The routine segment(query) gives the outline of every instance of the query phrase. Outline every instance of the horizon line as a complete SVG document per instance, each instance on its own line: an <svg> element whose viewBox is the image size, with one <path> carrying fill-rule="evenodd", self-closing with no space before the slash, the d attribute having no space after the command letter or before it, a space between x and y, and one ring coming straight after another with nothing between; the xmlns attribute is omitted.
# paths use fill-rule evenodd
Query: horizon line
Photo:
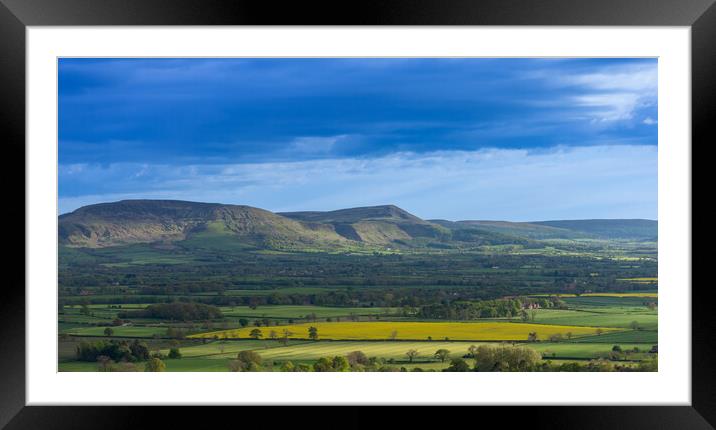
<svg viewBox="0 0 716 430"><path fill-rule="evenodd" d="M329 210L306 210L284 211L276 211L260 207L242 204L195 201L191 200L169 199L126 199L95 203L81 206L71 211L58 214L58 217L73 213L78 210L91 206L127 202L146 201L169 202L197 203L202 204L232 206L245 206L265 210L278 215L290 213L311 212L323 213L344 210L384 207L393 206L424 221L438 221L461 222L475 221L484 222L499 222L522 223L526 224L544 222L573 221L625 220L638 220L658 222L658 219L642 218L572 218L550 219L523 221L518 221L503 219L467 219L453 220L442 218L424 218L412 212L392 203L366 206L359 206L347 207Z"/></svg>

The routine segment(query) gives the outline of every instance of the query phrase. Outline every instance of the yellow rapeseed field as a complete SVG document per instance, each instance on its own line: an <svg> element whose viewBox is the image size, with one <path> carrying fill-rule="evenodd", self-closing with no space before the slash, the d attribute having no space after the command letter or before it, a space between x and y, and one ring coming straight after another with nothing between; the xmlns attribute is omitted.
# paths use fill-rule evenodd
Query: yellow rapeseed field
<svg viewBox="0 0 716 430"><path fill-rule="evenodd" d="M595 335L599 329L604 332L624 330L622 329L521 323L500 322L338 322L318 322L311 323L263 327L259 327L264 339L270 338L273 331L277 337L283 337L285 329L290 332L289 338L309 339L308 330L312 326L318 328L318 339L345 340L426 340L430 337L434 340L445 340L498 341L527 340L529 332L536 332L539 339L546 339L553 334L561 334L565 336L570 333L574 336ZM250 338L250 332L257 327L246 327L246 328L208 332L188 336L194 338Z"/></svg>

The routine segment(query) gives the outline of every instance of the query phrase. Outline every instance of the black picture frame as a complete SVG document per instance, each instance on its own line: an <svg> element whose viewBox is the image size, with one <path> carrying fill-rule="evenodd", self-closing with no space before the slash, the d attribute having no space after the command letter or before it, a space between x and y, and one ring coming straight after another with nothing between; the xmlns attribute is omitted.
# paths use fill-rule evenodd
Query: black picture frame
<svg viewBox="0 0 716 430"><path fill-rule="evenodd" d="M210 411L175 407L149 408L125 407L25 407L25 264L25 214L25 162L25 31L27 26L171 25L504 25L593 26L690 26L692 33L692 148L708 145L716 104L716 8L713 0L481 0L407 0L347 2L257 2L235 0L0 0L0 120L6 164L1 168L5 186L5 237L11 245L5 247L3 292L0 303L0 426L8 429L149 427L149 419L167 426L186 424L195 415L239 419L235 408L214 408ZM477 426L487 425L492 419L535 427L592 429L601 428L653 428L709 429L716 425L716 367L712 362L715 350L716 319L708 295L708 284L694 284L692 290L692 406L511 407L508 412L501 407L462 408L458 411ZM320 412L325 427L368 427L375 424L372 410L353 407L336 407L329 410L331 417ZM430 415L442 417L453 425L470 425L470 421L456 421L453 413L436 412L431 408L413 408L403 411L392 411L380 420L381 425L419 426ZM277 413L254 407L254 412L239 411L243 425L252 416L270 416L272 426L305 421L316 428L315 412L303 412L293 409ZM693 253L692 267L709 255Z"/></svg>

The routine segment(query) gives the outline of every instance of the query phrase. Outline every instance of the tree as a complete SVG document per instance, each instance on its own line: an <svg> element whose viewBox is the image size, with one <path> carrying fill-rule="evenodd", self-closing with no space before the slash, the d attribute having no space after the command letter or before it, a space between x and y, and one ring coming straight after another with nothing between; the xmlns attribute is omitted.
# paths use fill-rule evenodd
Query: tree
<svg viewBox="0 0 716 430"><path fill-rule="evenodd" d="M561 342L563 339L563 335L560 333L556 333L549 336L550 343L551 342Z"/></svg>
<svg viewBox="0 0 716 430"><path fill-rule="evenodd" d="M167 369L165 364L161 359L157 358L152 358L146 362L145 367L145 371L148 372L163 372Z"/></svg>
<svg viewBox="0 0 716 430"><path fill-rule="evenodd" d="M318 340L318 331L316 327L311 326L308 330L309 336L310 339L315 341Z"/></svg>
<svg viewBox="0 0 716 430"><path fill-rule="evenodd" d="M527 341L530 342L536 342L538 339L538 334L535 332L530 332L528 335Z"/></svg>
<svg viewBox="0 0 716 430"><path fill-rule="evenodd" d="M295 371L295 367L293 363L290 361L286 361L281 365L280 370L283 372L291 372Z"/></svg>
<svg viewBox="0 0 716 430"><path fill-rule="evenodd" d="M394 340L396 339L398 334L397 330L393 330L390 335L390 340Z"/></svg>
<svg viewBox="0 0 716 430"><path fill-rule="evenodd" d="M450 355L450 351L446 349L439 349L435 352L434 357L438 359L442 362L444 362L448 359Z"/></svg>
<svg viewBox="0 0 716 430"><path fill-rule="evenodd" d="M449 367L442 371L449 372L469 372L470 368L466 361L461 358L453 358Z"/></svg>
<svg viewBox="0 0 716 430"><path fill-rule="evenodd" d="M615 345L612 347L612 351L615 352L622 352L622 347L621 349L620 345Z"/></svg>
<svg viewBox="0 0 716 430"><path fill-rule="evenodd" d="M290 337L291 335L292 337L293 333L286 329L283 330L283 335L281 339L281 343L284 345L286 345L287 344Z"/></svg>
<svg viewBox="0 0 716 430"><path fill-rule="evenodd" d="M637 321L632 321L630 324L630 328L633 330L639 330L640 328L639 322Z"/></svg>
<svg viewBox="0 0 716 430"><path fill-rule="evenodd" d="M475 352L475 370L483 372L510 371L527 371L532 369L541 359L540 354L531 348L521 346L503 345L480 345Z"/></svg>
<svg viewBox="0 0 716 430"><path fill-rule="evenodd" d="M180 359L182 356L178 348L171 348L169 354L168 353L168 358L173 359Z"/></svg>
<svg viewBox="0 0 716 430"><path fill-rule="evenodd" d="M105 355L101 355L97 357L98 369L101 372L112 371L112 366L114 362L111 358Z"/></svg>
<svg viewBox="0 0 716 430"><path fill-rule="evenodd" d="M658 370L658 357L654 357L653 359L649 359L647 360L641 361L637 367L637 370L645 372L657 372Z"/></svg>
<svg viewBox="0 0 716 430"><path fill-rule="evenodd" d="M252 330L251 331L249 335L249 336L257 340L263 336L262 332L260 329L256 328Z"/></svg>
<svg viewBox="0 0 716 430"><path fill-rule="evenodd" d="M112 328L108 327L107 326L104 330L104 335L109 337L113 335L114 332Z"/></svg>
<svg viewBox="0 0 716 430"><path fill-rule="evenodd" d="M350 366L346 358L347 357L339 356L335 356L332 361L332 365L333 371L338 372L345 372L349 371Z"/></svg>
<svg viewBox="0 0 716 430"><path fill-rule="evenodd" d="M146 342L140 342L139 340L135 339L129 346L132 355L138 360L142 361L146 360L150 358L150 351L148 346Z"/></svg>
<svg viewBox="0 0 716 430"><path fill-rule="evenodd" d="M242 328L248 326L249 322L250 321L244 318L240 318L238 322Z"/></svg>
<svg viewBox="0 0 716 430"><path fill-rule="evenodd" d="M180 321L197 321L218 319L222 319L223 315L220 309L214 306L201 303L189 302L175 302L171 303L158 303L149 305L145 309L135 310L131 310L118 313L118 318L153 318Z"/></svg>
<svg viewBox="0 0 716 430"><path fill-rule="evenodd" d="M350 367L349 363L346 357L338 356L331 357L323 357L316 361L313 366L314 371L319 372L344 372L349 371Z"/></svg>
<svg viewBox="0 0 716 430"><path fill-rule="evenodd" d="M370 362L367 356L361 351L354 351L349 353L346 357L350 366L352 367L367 366Z"/></svg>
<svg viewBox="0 0 716 430"><path fill-rule="evenodd" d="M333 364L331 359L327 357L321 357L320 359L316 361L313 365L313 370L316 372L328 372L332 371Z"/></svg>
<svg viewBox="0 0 716 430"><path fill-rule="evenodd" d="M278 334L275 330L271 330L269 334L269 338L273 340L277 340L278 338Z"/></svg>
<svg viewBox="0 0 716 430"><path fill-rule="evenodd" d="M595 333L599 336L603 333L603 329L599 328L598 327L595 331Z"/></svg>
<svg viewBox="0 0 716 430"><path fill-rule="evenodd" d="M418 356L418 351L414 349L410 349L405 353L408 358L410 363L412 363L414 359L414 358Z"/></svg>
<svg viewBox="0 0 716 430"><path fill-rule="evenodd" d="M261 369L261 365L263 361L261 356L257 353L253 351L242 351L237 354L237 359L229 362L229 369L234 372L258 371Z"/></svg>

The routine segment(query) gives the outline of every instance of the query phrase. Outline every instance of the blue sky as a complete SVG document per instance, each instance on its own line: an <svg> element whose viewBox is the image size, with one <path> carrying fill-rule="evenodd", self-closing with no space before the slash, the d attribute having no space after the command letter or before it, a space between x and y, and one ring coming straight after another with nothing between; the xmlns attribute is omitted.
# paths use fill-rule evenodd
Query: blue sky
<svg viewBox="0 0 716 430"><path fill-rule="evenodd" d="M657 60L650 59L61 59L59 65L59 209L62 214L87 204L133 198L164 198L252 205L275 211L326 210L357 206L395 204L424 218L530 220L596 218L657 218Z"/></svg>

